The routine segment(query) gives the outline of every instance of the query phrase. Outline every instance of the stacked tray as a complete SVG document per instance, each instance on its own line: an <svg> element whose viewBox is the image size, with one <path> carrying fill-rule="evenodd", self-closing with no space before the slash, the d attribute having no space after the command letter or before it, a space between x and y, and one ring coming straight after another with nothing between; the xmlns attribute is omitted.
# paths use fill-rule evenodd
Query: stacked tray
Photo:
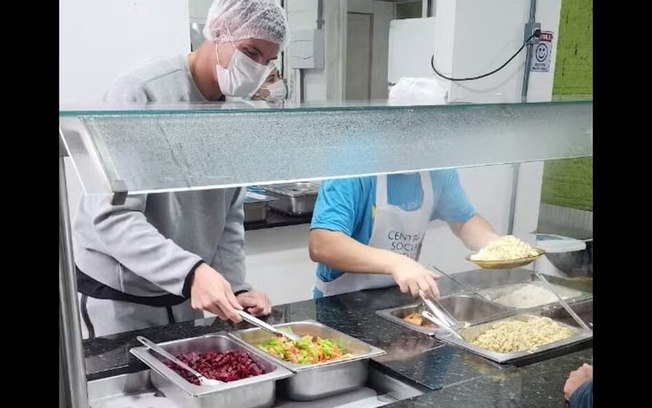
<svg viewBox="0 0 652 408"><path fill-rule="evenodd" d="M178 353L196 352L200 353L212 351L221 353L231 350L239 350L247 352L257 365L264 370L265 374L225 383L215 386L202 386L192 384L164 364L158 356L152 353L145 347L137 347L129 351L151 368L151 380L153 385L168 397L183 407L194 408L223 407L240 407L247 408L268 407L272 405L275 399L276 384L279 380L292 376L291 371L271 361L260 354L252 352L236 342L225 333L221 332L198 337L172 341L158 344L163 348L174 355Z"/></svg>
<svg viewBox="0 0 652 408"><path fill-rule="evenodd" d="M358 388L364 385L367 379L369 359L384 354L384 351L315 321L311 320L283 324L274 326L279 329L290 328L292 332L301 336L310 335L336 341L349 355L347 357L315 364L301 365L281 360L265 353L273 362L292 371L294 375L282 381L279 385L281 392L290 399L298 401L309 401L341 393ZM230 335L249 350L260 352L259 345L271 339L273 335L258 328L253 328L234 332Z"/></svg>
<svg viewBox="0 0 652 408"><path fill-rule="evenodd" d="M498 352L479 347L472 343L479 335L492 328L496 323L504 321L518 321L525 322L542 317L549 317L544 310L536 312L520 313L500 319L483 323L475 324L460 328L456 331L461 335L462 339L456 337L449 333L442 330L436 333L437 338L457 345L467 350L498 363L510 363L514 364L523 361L532 359L552 350L580 343L592 339L592 331L571 325L554 318L551 319L558 325L564 328L571 330L572 334L570 337L540 345L530 349L521 351L505 352Z"/></svg>
<svg viewBox="0 0 652 408"><path fill-rule="evenodd" d="M458 322L454 330L461 335L461 339L436 326L426 327L411 323L407 320L417 321L408 316L415 313L420 313L422 307L419 303L388 309L375 312L380 316L414 330L454 344L476 354L499 363L515 363L533 359L550 351L591 340L593 331L582 328L559 303L543 297L540 301L525 299L521 307L514 303L520 298L517 296L509 297L509 295L530 285L539 286L539 282L521 282L516 284L504 285L493 288L479 290L478 294L464 292L440 298L439 302ZM560 326L571 330L572 335L565 339L540 345L525 351L502 353L484 349L473 344L474 339L500 321L515 320L525 322L540 317L547 317ZM554 284L553 289L578 313L583 314L592 313L592 294L587 292Z"/></svg>
<svg viewBox="0 0 652 408"><path fill-rule="evenodd" d="M439 299L439 302L457 321L473 323L485 321L491 318L503 315L512 311L512 309L474 296L471 294L462 293L453 295L445 296ZM421 304L416 303L397 307L380 310L375 313L380 316L401 325L428 335L435 335L437 329L435 325L425 326L419 326L409 323L405 318L410 315L419 314L421 309Z"/></svg>
<svg viewBox="0 0 652 408"><path fill-rule="evenodd" d="M181 406L192 408L225 407L253 408L273 406L278 391L288 399L298 401L307 401L343 393L363 386L367 382L369 358L384 354L384 351L312 320L275 325L279 328L291 328L295 334L318 336L322 338L336 341L348 355L342 358L317 364L299 365L280 360L259 349L259 345L271 339L273 335L256 328L240 330L228 333L223 332L192 338L177 340L158 344L171 354L194 352L200 353L212 351L221 353L231 350L245 351L258 366L264 370L264 374L212 386L192 384L164 364L161 358L144 347L133 348L129 351L151 368L152 384L165 395Z"/></svg>
<svg viewBox="0 0 652 408"><path fill-rule="evenodd" d="M312 182L297 182L291 183L261 186L267 195L277 199L270 202L268 206L278 211L289 215L298 216L311 214L313 212L315 203L319 188L319 184Z"/></svg>

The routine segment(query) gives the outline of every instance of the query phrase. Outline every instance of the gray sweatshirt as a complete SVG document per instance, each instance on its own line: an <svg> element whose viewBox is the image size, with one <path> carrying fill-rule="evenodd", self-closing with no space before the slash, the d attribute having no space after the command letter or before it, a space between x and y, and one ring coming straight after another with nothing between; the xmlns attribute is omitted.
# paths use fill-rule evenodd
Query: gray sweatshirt
<svg viewBox="0 0 652 408"><path fill-rule="evenodd" d="M243 209L244 190L240 188L223 189L128 196L124 205L114 206L110 204L111 197L83 196L73 226L73 244L76 265L82 272L98 282L120 292L141 297L163 296L171 294L181 296L185 279L194 267L202 260L220 272L230 283L234 292L251 288L245 281ZM116 79L107 94L106 101L112 104L159 102L165 103L206 101L194 84L184 56L160 59L135 68Z"/></svg>

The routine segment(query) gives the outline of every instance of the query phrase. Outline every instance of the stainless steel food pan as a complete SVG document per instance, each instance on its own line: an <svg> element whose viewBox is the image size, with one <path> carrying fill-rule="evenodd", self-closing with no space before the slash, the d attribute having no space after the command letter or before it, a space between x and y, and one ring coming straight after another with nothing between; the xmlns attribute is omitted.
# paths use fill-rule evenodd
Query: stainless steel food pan
<svg viewBox="0 0 652 408"><path fill-rule="evenodd" d="M461 324L466 323L471 324L477 323L510 313L514 309L491 302L469 294L457 294L443 297L439 299L439 303L447 311ZM409 305L380 310L375 312L380 316L389 320L425 334L434 335L437 329L432 327L417 326L402 319L412 313L419 313L421 309L421 304L412 304Z"/></svg>
<svg viewBox="0 0 652 408"><path fill-rule="evenodd" d="M522 304L512 304L508 303L519 299L510 299L506 297L515 291L529 286L538 287L548 290L542 281L533 281L514 284L504 285L492 288L480 290L479 293L492 301L510 307L514 307L520 309L530 309L552 304L558 302L553 293L550 293L550 301L544 301L536 302L536 299L530 299L524 298ZM560 285L555 284L551 284L554 291L568 303L570 303L592 298L592 294Z"/></svg>
<svg viewBox="0 0 652 408"><path fill-rule="evenodd" d="M462 336L462 340L441 329L436 331L436 337L447 342L455 344L471 352L498 363L510 363L533 358L549 351L561 348L592 339L592 331L584 329L567 324L555 319L551 319L563 327L570 328L574 333L571 337L557 341L538 346L530 350L515 352L503 353L491 351L477 346L471 343L482 333L490 328L499 321L512 320L526 321L534 318L544 316L539 312L535 313L517 314L504 318L459 329L456 331Z"/></svg>
<svg viewBox="0 0 652 408"><path fill-rule="evenodd" d="M251 202L244 202L244 223L260 222L266 220L269 206L268 202L260 201L255 201Z"/></svg>
<svg viewBox="0 0 652 408"><path fill-rule="evenodd" d="M272 185L262 187L268 195L276 198L276 200L268 202L270 207L278 211L291 215L302 215L309 214L313 212L319 186L315 183L309 182L298 182L296 183L291 183Z"/></svg>
<svg viewBox="0 0 652 408"><path fill-rule="evenodd" d="M275 363L283 366L293 371L295 375L284 380L279 383L279 389L288 399L299 401L309 401L345 392L363 386L367 380L369 359L386 353L384 351L315 321L307 320L296 322L274 325L278 328L290 327L294 333L302 336L309 335L336 341L349 356L341 359L316 364L304 365L294 364L269 356ZM261 351L257 346L271 339L273 335L257 328L253 328L228 333L235 339L250 349Z"/></svg>
<svg viewBox="0 0 652 408"><path fill-rule="evenodd" d="M164 394L184 408L235 407L269 407L274 403L276 386L277 381L294 375L291 371L268 358L265 353L247 349L223 333L217 333L199 337L177 340L158 344L172 354L192 352L206 352L210 351L223 352L231 350L242 350L248 353L255 362L264 370L265 374L215 386L198 386L187 381L164 364L158 356L152 353L145 347L134 347L129 351L151 368L151 380L153 385Z"/></svg>

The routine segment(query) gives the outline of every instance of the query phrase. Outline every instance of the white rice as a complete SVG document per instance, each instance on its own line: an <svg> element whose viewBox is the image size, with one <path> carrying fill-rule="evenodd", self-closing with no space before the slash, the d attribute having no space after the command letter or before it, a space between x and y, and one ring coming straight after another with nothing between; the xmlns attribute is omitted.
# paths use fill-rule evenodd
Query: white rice
<svg viewBox="0 0 652 408"><path fill-rule="evenodd" d="M529 308L539 306L553 302L557 302L558 300L554 293L545 288L535 284L526 284L497 297L492 300L503 305L518 308ZM555 290L564 300L581 295L581 292L555 285Z"/></svg>
<svg viewBox="0 0 652 408"><path fill-rule="evenodd" d="M491 242L475 254L471 256L471 260L482 260L486 261L497 260L508 260L519 259L538 255L538 252L528 244L521 240L511 235L507 235Z"/></svg>

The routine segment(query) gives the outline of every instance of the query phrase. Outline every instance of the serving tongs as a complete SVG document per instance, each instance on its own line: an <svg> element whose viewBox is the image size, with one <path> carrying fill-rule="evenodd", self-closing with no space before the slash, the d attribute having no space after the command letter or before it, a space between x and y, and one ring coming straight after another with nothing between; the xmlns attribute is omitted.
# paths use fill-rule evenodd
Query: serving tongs
<svg viewBox="0 0 652 408"><path fill-rule="evenodd" d="M470 292L476 296L486 300L491 301L487 296L480 293L475 289L461 282L450 274L449 274L432 264L428 264L431 268L445 276L461 287L465 292Z"/></svg>
<svg viewBox="0 0 652 408"><path fill-rule="evenodd" d="M238 310L239 315L246 321L266 331L279 336L283 336L293 341L297 341L301 339L298 335L280 330L265 322L242 310Z"/></svg>
<svg viewBox="0 0 652 408"><path fill-rule="evenodd" d="M425 306L421 311L421 315L439 327L447 331L456 337L463 340L463 338L459 335L455 329L457 325L457 321L448 314L438 301L429 298L421 291L418 292Z"/></svg>
<svg viewBox="0 0 652 408"><path fill-rule="evenodd" d="M559 302L562 306L573 318L581 327L588 331L592 331L592 329L578 316L561 296L554 290L552 286L544 276L540 272L535 272L535 275L545 284L546 288L554 294L557 298Z"/></svg>

